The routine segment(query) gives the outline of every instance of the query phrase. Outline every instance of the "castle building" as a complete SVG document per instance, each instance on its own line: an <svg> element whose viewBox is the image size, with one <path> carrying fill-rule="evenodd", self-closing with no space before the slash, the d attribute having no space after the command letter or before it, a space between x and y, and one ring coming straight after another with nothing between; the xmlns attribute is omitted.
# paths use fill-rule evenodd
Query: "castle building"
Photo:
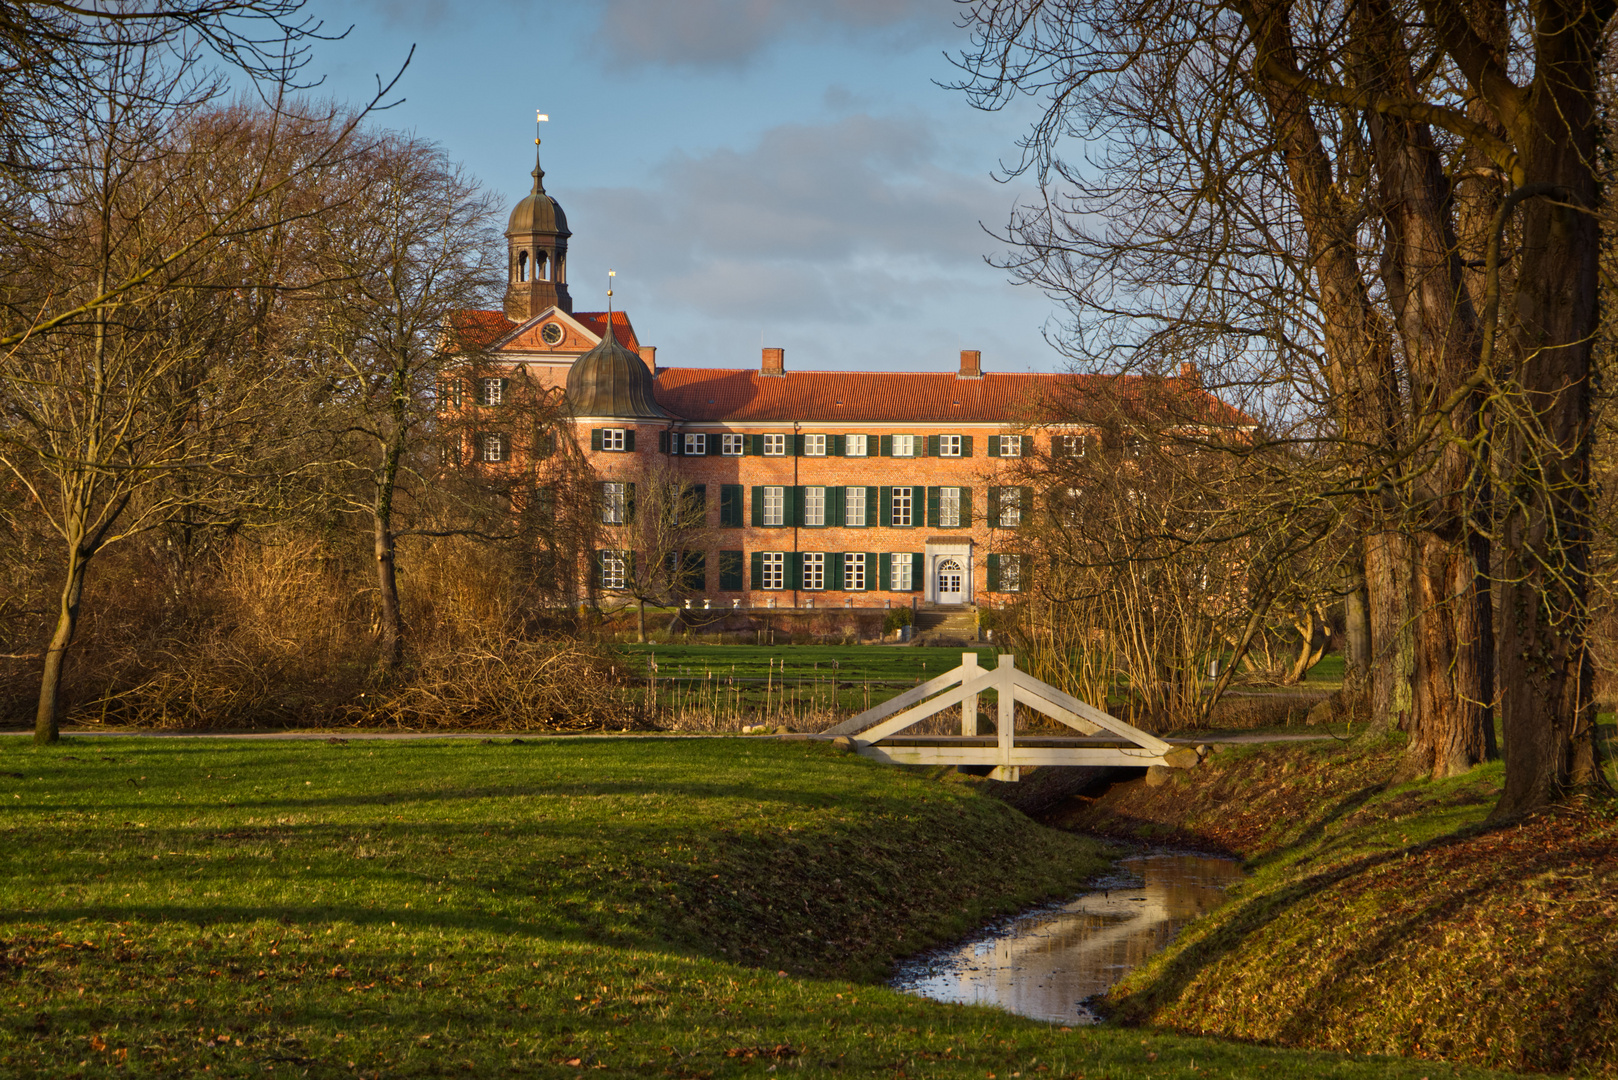
<svg viewBox="0 0 1618 1080"><path fill-rule="evenodd" d="M544 387L565 388L576 443L598 482L604 539L591 571L594 589L608 594L625 589L634 563L635 484L653 460L691 484L701 503L703 549L689 553L689 595L719 607L867 607L1003 603L1028 586L1030 569L1016 552L1015 534L1034 513L1034 493L1019 483L1021 458L1034 454L1082 455L1095 432L1080 426L1041 423L1042 405L1072 383L1072 376L985 371L979 351L963 349L954 371L792 371L781 348L766 348L754 369L658 365L655 348L641 345L625 312L574 313L566 282L568 230L564 213L543 187L544 172L536 165L533 190L514 208L507 228L509 281L503 311L464 312L465 324L488 358L477 405L498 408L503 369L521 368ZM1183 388L1226 421L1240 416L1196 386L1194 372L1182 369ZM504 447L491 442L481 457L498 462Z"/></svg>

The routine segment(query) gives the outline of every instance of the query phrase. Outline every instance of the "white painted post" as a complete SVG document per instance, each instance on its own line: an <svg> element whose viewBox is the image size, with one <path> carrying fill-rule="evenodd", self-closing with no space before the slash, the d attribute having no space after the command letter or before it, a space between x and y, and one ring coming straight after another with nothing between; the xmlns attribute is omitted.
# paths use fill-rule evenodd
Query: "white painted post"
<svg viewBox="0 0 1618 1080"><path fill-rule="evenodd" d="M1014 688L1014 654L1006 653L998 657L998 672L1001 677L998 690L997 736L999 755L999 780L1012 781L1019 779L1018 770L1010 763L1014 742L1015 707Z"/></svg>
<svg viewBox="0 0 1618 1080"><path fill-rule="evenodd" d="M964 700L961 706L961 736L976 736L978 732L978 695L974 694ZM963 652L962 657L962 683L968 683L977 676L978 660L975 652Z"/></svg>

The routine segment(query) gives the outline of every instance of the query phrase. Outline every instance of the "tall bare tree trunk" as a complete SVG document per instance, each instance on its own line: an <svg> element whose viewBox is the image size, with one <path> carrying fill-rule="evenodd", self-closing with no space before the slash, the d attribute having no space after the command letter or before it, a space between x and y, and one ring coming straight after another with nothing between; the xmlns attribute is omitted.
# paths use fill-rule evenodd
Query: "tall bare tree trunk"
<svg viewBox="0 0 1618 1080"><path fill-rule="evenodd" d="M66 659L76 632L85 579L89 563L80 546L79 537L68 545L69 554L66 577L60 596L58 614L52 637L44 655L44 665L37 707L34 742L41 745L57 742L60 737L60 722L63 711L61 691Z"/></svg>

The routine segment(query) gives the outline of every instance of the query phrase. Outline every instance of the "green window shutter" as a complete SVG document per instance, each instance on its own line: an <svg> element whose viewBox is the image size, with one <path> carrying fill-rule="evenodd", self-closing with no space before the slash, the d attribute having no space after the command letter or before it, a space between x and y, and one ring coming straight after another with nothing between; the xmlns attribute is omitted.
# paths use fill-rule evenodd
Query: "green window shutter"
<svg viewBox="0 0 1618 1080"><path fill-rule="evenodd" d="M534 519L541 522L548 523L554 522L555 516L555 494L553 488L546 486L535 489L532 505Z"/></svg>
<svg viewBox="0 0 1618 1080"><path fill-rule="evenodd" d="M603 443L603 433L601 429L593 429L591 432L591 447L592 451L601 451Z"/></svg>
<svg viewBox="0 0 1618 1080"><path fill-rule="evenodd" d="M879 557L879 586L882 591L892 591L892 580L891 563L893 555L885 553Z"/></svg>
<svg viewBox="0 0 1618 1080"><path fill-rule="evenodd" d="M879 509L881 502L880 488L869 485L866 489L866 527L874 527L879 521Z"/></svg>
<svg viewBox="0 0 1618 1080"><path fill-rule="evenodd" d="M636 485L632 483L625 483L625 524L631 523L635 521L636 501Z"/></svg>
<svg viewBox="0 0 1618 1080"><path fill-rule="evenodd" d="M924 558L922 553L912 553L909 557L911 561L912 573L911 578L912 586L910 591L914 592L923 591L925 583L923 579L924 571Z"/></svg>
<svg viewBox="0 0 1618 1080"><path fill-rule="evenodd" d="M751 588L760 591L763 587L763 552L753 552L751 556Z"/></svg>
<svg viewBox="0 0 1618 1080"><path fill-rule="evenodd" d="M683 524L688 528L701 528L706 525L707 517L706 484L694 484L692 488L692 496L689 502L690 520Z"/></svg>
<svg viewBox="0 0 1618 1080"><path fill-rule="evenodd" d="M1018 487L1020 508L1022 521L1026 523L1031 519L1034 505L1033 494L1033 489L1029 487Z"/></svg>
<svg viewBox="0 0 1618 1080"><path fill-rule="evenodd" d="M786 577L785 588L792 590L798 590L802 588L802 553L795 551L786 554Z"/></svg>
<svg viewBox="0 0 1618 1080"><path fill-rule="evenodd" d="M783 525L791 527L802 527L803 488L799 486L785 486L783 490Z"/></svg>
<svg viewBox="0 0 1618 1080"><path fill-rule="evenodd" d="M987 556L987 592L1000 592L1000 555L992 553Z"/></svg>
<svg viewBox="0 0 1618 1080"><path fill-rule="evenodd" d="M1000 437L996 435L992 435L987 437L987 456L994 458L1000 457Z"/></svg>
<svg viewBox="0 0 1618 1080"><path fill-rule="evenodd" d="M828 435L828 455L840 457L845 456L845 436L841 435Z"/></svg>
<svg viewBox="0 0 1618 1080"><path fill-rule="evenodd" d="M931 435L926 438L927 456L938 457L940 452L940 435Z"/></svg>
<svg viewBox="0 0 1618 1080"><path fill-rule="evenodd" d="M988 490L988 514L986 522L990 528L1000 527L1001 501L1002 487L991 486Z"/></svg>
<svg viewBox="0 0 1618 1080"><path fill-rule="evenodd" d="M827 589L833 591L843 591L844 587L843 564L843 557L841 553L827 553L826 558L826 580Z"/></svg>
<svg viewBox="0 0 1618 1080"><path fill-rule="evenodd" d="M744 552L736 550L724 550L719 553L719 583L718 587L720 591L740 591L745 587L744 562Z"/></svg>
<svg viewBox="0 0 1618 1080"><path fill-rule="evenodd" d="M929 456L926 451L927 439L919 435L913 436L915 445L918 451L917 456ZM937 456L935 443L934 450L931 456Z"/></svg>
<svg viewBox="0 0 1618 1080"><path fill-rule="evenodd" d="M1060 457L1062 454L1061 435L1051 436L1050 445L1050 453L1052 457Z"/></svg>
<svg viewBox="0 0 1618 1080"><path fill-rule="evenodd" d="M659 452L665 454L674 453L678 453L678 446L675 442L671 452L671 437L669 431L665 430L659 432Z"/></svg>
<svg viewBox="0 0 1618 1080"><path fill-rule="evenodd" d="M973 507L973 493L971 487L961 487L960 492L960 527L968 528L972 525Z"/></svg>
<svg viewBox="0 0 1618 1080"><path fill-rule="evenodd" d="M892 456L892 435L881 435L879 441L879 456L888 457Z"/></svg>
<svg viewBox="0 0 1618 1080"><path fill-rule="evenodd" d="M841 487L827 487L826 492L826 522L829 527L842 527L845 523L845 489Z"/></svg>
<svg viewBox="0 0 1618 1080"><path fill-rule="evenodd" d="M762 456L764 452L763 433L755 433L750 438L752 456Z"/></svg>
<svg viewBox="0 0 1618 1080"><path fill-rule="evenodd" d="M751 526L756 527L762 527L764 523L764 492L762 486L754 486L751 491Z"/></svg>
<svg viewBox="0 0 1618 1080"><path fill-rule="evenodd" d="M722 435L715 433L711 433L706 436L706 451L709 456L718 456L722 454Z"/></svg>
<svg viewBox="0 0 1618 1080"><path fill-rule="evenodd" d="M793 436L792 443L792 452L794 456L804 456L804 448L805 438L803 434L799 433Z"/></svg>
<svg viewBox="0 0 1618 1080"><path fill-rule="evenodd" d="M510 380L502 377L499 381L502 404L510 401L509 390L510 384Z"/></svg>
<svg viewBox="0 0 1618 1080"><path fill-rule="evenodd" d="M636 448L635 437L636 439L636 430L632 428L626 430L625 437L625 450L632 453Z"/></svg>
<svg viewBox="0 0 1618 1080"><path fill-rule="evenodd" d="M928 528L938 527L940 512L940 487L926 487L926 514L925 523Z"/></svg>
<svg viewBox="0 0 1618 1080"><path fill-rule="evenodd" d="M598 588L604 587L605 581L605 566L608 553L605 549L595 551L594 572L592 584Z"/></svg>
<svg viewBox="0 0 1618 1080"><path fill-rule="evenodd" d="M961 456L964 458L969 458L973 456L973 436L969 434L961 437Z"/></svg>
<svg viewBox="0 0 1618 1080"><path fill-rule="evenodd" d="M1020 436L1021 444L1021 451L1023 456L1032 456L1034 452L1034 441L1032 436L1026 435Z"/></svg>
<svg viewBox="0 0 1618 1080"><path fill-rule="evenodd" d="M876 590L879 586L881 557L877 552L866 552L865 574L866 590Z"/></svg>
<svg viewBox="0 0 1618 1080"><path fill-rule="evenodd" d="M744 488L740 485L721 485L720 494L720 527L741 527L743 523L743 510Z"/></svg>
<svg viewBox="0 0 1618 1080"><path fill-rule="evenodd" d="M879 493L878 508L878 522L883 527L892 527L892 488L888 486L883 486L878 489ZM869 506L866 513L870 514Z"/></svg>
<svg viewBox="0 0 1618 1080"><path fill-rule="evenodd" d="M687 591L705 591L707 578L706 572L705 553L700 551L685 551L683 561L681 587Z"/></svg>

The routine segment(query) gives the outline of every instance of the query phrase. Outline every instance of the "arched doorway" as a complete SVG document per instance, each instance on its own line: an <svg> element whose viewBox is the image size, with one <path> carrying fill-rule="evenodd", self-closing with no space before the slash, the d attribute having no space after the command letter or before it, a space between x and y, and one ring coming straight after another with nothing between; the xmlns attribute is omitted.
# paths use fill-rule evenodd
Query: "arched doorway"
<svg viewBox="0 0 1618 1080"><path fill-rule="evenodd" d="M955 604L962 603L964 599L964 571L960 562L954 558L948 558L938 561L936 573L936 601L941 604Z"/></svg>

